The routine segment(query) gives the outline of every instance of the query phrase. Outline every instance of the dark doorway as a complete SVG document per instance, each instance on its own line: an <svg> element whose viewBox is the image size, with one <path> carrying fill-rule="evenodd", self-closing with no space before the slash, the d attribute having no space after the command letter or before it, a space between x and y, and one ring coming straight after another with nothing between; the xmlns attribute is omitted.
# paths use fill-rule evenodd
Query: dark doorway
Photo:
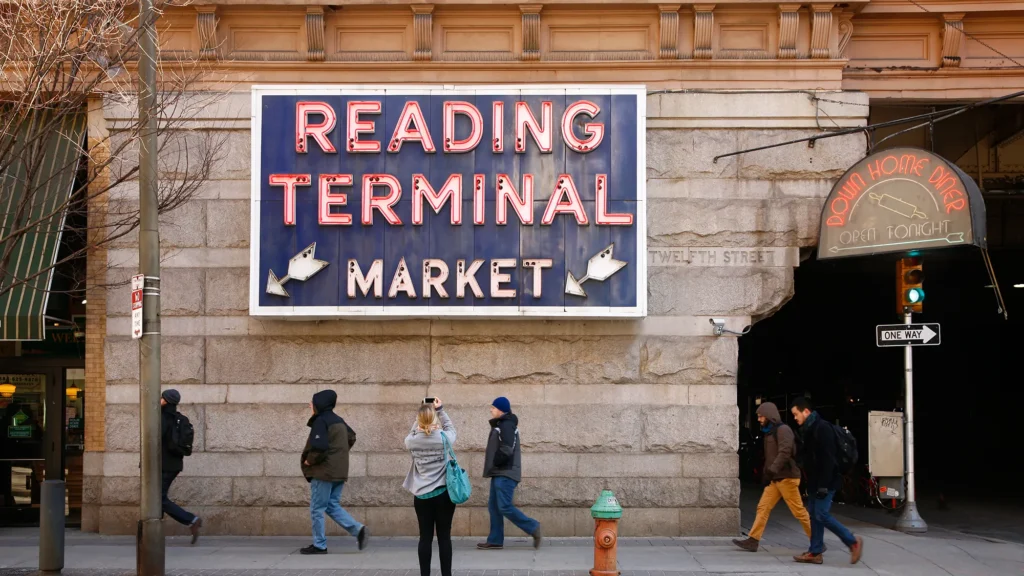
<svg viewBox="0 0 1024 576"><path fill-rule="evenodd" d="M1022 438L1014 430L1020 408L1017 391L1024 363L1021 351L1024 310L1024 288L1013 288L1014 284L1024 284L1024 249L992 251L993 262L1011 315L1008 321L996 312L996 301L979 252L975 248L923 254L926 278L924 314L915 315L915 320L942 324L942 346L914 349L918 486L921 490L982 491L1018 490L1019 481L1010 474L992 472L1003 468ZM900 322L895 303L895 259L867 258L828 262L806 261L796 271L795 298L772 317L759 322L740 342L739 391L742 425L756 431L753 414L757 397L783 404L802 394L810 395L823 416L851 428L861 446L866 446L867 411L903 411L903 356L901 348L883 349L875 347L874 325Z"/></svg>

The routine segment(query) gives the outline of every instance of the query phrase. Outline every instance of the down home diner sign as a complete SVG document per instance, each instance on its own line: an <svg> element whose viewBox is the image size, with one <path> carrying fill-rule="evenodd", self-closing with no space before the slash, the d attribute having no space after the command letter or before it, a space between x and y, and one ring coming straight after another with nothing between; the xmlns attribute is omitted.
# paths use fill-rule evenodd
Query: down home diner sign
<svg viewBox="0 0 1024 576"><path fill-rule="evenodd" d="M253 88L250 313L261 316L324 318L371 316L487 317L492 316L572 317L640 317L646 315L645 88L632 86L344 86L258 86Z"/></svg>

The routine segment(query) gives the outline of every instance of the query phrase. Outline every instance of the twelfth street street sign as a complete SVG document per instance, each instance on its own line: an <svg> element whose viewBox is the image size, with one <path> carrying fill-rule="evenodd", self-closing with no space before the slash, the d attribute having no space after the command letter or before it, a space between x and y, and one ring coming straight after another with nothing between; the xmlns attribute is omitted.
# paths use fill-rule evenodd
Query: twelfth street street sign
<svg viewBox="0 0 1024 576"><path fill-rule="evenodd" d="M941 332L939 323L929 324L911 324L877 325L876 330L876 343L878 347L917 346L935 346L941 344Z"/></svg>

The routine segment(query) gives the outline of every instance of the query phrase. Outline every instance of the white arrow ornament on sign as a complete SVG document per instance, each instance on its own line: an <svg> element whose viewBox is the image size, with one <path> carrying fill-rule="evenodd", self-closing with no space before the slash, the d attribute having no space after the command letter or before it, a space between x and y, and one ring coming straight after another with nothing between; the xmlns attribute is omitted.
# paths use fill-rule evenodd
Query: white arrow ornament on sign
<svg viewBox="0 0 1024 576"><path fill-rule="evenodd" d="M587 295L582 286L584 282L591 280L604 281L627 265L628 262L614 259L614 242L596 255L589 259L586 275L577 280L570 271L567 273L565 293L586 298Z"/></svg>
<svg viewBox="0 0 1024 576"><path fill-rule="evenodd" d="M327 261L315 259L315 253L316 243L314 242L298 254L290 259L287 274L279 279L274 273L272 268L269 272L266 291L269 294L285 297L290 296L283 285L290 280L305 281L312 277L328 265Z"/></svg>

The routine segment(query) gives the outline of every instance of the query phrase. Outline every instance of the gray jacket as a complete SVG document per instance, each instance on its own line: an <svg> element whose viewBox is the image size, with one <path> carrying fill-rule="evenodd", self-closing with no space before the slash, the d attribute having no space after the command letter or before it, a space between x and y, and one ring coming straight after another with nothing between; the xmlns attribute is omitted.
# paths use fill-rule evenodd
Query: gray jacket
<svg viewBox="0 0 1024 576"><path fill-rule="evenodd" d="M435 431L428 435L419 429L415 422L412 429L405 439L405 446L412 454L412 465L402 486L414 495L422 495L446 485L446 466L447 458L444 452L442 433L453 448L456 438L456 431L449 417L442 407L437 413L443 430Z"/></svg>
<svg viewBox="0 0 1024 576"><path fill-rule="evenodd" d="M483 477L490 477L500 476L509 478L517 482L521 481L521 448L519 440L518 419L515 414L507 413L498 418L490 420L491 430L486 447Z"/></svg>

